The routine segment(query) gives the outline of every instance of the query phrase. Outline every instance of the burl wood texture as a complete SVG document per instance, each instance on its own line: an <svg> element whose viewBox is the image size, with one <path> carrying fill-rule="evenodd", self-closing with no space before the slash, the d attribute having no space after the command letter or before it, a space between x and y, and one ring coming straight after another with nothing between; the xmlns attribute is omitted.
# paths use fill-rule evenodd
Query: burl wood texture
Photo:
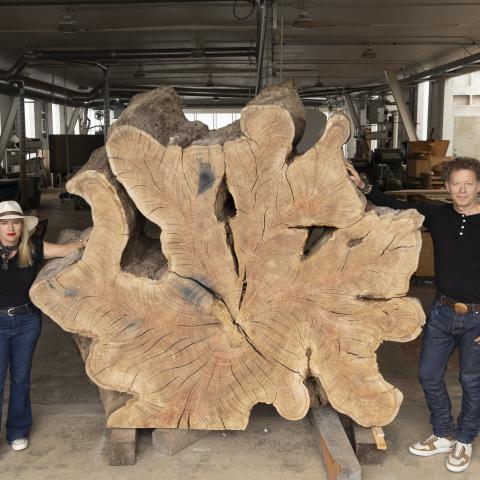
<svg viewBox="0 0 480 480"><path fill-rule="evenodd" d="M70 192L80 195L91 205L94 224L83 258L43 272L31 290L32 301L64 329L93 339L86 365L87 374L100 387L130 394L130 400L107 417L109 427L133 427L214 429L245 429L253 406L259 402L272 403L284 418L295 420L306 416L310 403L305 381L308 375L318 378L334 408L366 426L387 424L397 415L403 394L383 379L379 371L375 351L384 340L406 342L418 336L425 317L418 300L406 297L410 277L419 262L421 216L414 211L365 210L366 201L348 179L341 148L350 131L348 119L340 114L332 116L322 137L307 153L296 157L291 146L297 132L291 114L279 105L251 105L243 109L240 123L241 135L227 141L204 145L160 141L125 120L111 126L106 149L97 151L88 165L67 184ZM144 232L144 217L159 227L159 239L149 238ZM316 227L323 227L323 233L311 248L304 248Z"/></svg>

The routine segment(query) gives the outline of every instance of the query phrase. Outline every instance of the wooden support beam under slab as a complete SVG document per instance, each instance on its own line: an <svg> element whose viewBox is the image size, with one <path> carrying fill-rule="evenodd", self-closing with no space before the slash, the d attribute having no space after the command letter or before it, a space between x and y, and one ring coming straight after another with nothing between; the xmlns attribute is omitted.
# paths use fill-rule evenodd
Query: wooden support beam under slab
<svg viewBox="0 0 480 480"><path fill-rule="evenodd" d="M134 465L136 460L136 452L137 428L114 428L110 430L110 465L115 466Z"/></svg>
<svg viewBox="0 0 480 480"><path fill-rule="evenodd" d="M385 440L385 435L381 427L363 427L352 421L351 423L352 437L354 447L357 458L363 464L380 464L384 458L384 452L387 448Z"/></svg>
<svg viewBox="0 0 480 480"><path fill-rule="evenodd" d="M154 448L159 452L163 454L172 456L199 440L211 432L208 430L193 430L171 429L155 429L152 434L152 443Z"/></svg>
<svg viewBox="0 0 480 480"><path fill-rule="evenodd" d="M329 406L309 409L309 419L313 427L316 441L322 453L328 478L330 480L361 480L361 467L357 459L341 422L336 411Z"/></svg>

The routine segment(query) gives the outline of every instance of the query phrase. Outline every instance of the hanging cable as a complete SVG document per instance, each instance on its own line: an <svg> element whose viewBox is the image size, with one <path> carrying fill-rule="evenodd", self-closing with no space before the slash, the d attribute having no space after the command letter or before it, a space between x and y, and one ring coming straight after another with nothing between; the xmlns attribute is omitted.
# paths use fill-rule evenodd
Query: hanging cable
<svg viewBox="0 0 480 480"><path fill-rule="evenodd" d="M283 70L283 50L284 22L284 0L282 0L281 5L281 21L280 42L280 69L279 74L280 78L280 82L282 82Z"/></svg>
<svg viewBox="0 0 480 480"><path fill-rule="evenodd" d="M267 16L269 3L265 0L261 4L260 18L261 17L260 37L257 58L257 80L255 94L256 95L258 94L261 88L261 74L264 54L265 40L265 35Z"/></svg>

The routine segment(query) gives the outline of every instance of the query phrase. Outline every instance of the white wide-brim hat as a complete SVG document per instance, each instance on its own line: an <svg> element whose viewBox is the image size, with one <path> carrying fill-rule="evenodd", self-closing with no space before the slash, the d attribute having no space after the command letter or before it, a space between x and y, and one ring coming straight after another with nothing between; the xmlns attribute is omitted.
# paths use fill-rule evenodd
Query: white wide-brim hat
<svg viewBox="0 0 480 480"><path fill-rule="evenodd" d="M0 203L0 220L18 219L22 219L25 225L29 232L32 232L38 224L38 217L32 216L24 215L21 207L17 202L13 201L4 201Z"/></svg>

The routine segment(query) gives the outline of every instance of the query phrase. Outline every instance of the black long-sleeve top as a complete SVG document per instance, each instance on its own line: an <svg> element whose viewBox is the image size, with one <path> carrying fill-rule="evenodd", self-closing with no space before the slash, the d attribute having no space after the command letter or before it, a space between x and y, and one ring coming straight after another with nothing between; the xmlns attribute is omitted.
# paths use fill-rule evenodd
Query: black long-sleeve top
<svg viewBox="0 0 480 480"><path fill-rule="evenodd" d="M371 193L367 195L367 199L378 206L384 206L396 209L415 209L425 217L424 225L429 229L432 237L434 249L434 261L437 287L440 292L448 297L464 303L480 303L480 214L466 215L458 213L450 204L442 205L414 204L387 196L374 188Z"/></svg>

